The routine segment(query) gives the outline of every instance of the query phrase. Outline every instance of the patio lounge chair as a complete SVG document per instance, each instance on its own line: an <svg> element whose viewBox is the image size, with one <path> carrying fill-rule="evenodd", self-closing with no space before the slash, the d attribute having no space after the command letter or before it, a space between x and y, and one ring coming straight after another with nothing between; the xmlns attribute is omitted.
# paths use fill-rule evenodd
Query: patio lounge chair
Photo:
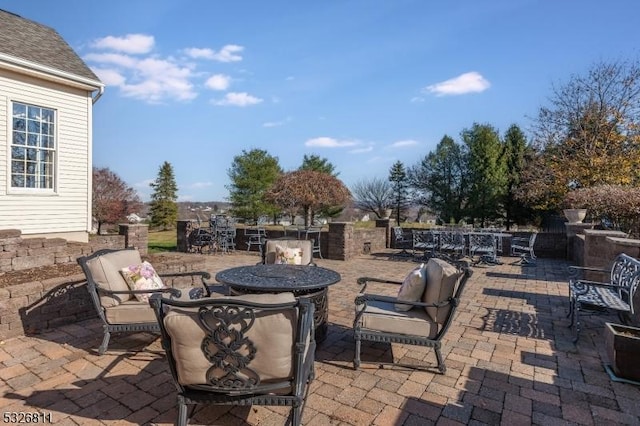
<svg viewBox="0 0 640 426"><path fill-rule="evenodd" d="M314 379L315 343L313 329L314 304L308 299L296 299L292 293L233 296L212 299L206 298L193 301L174 301L155 295L150 300L160 325L162 342L177 391L178 411L177 425L186 425L189 417L187 406L199 404L291 406L290 423L295 426L300 424L308 384Z"/></svg>
<svg viewBox="0 0 640 426"><path fill-rule="evenodd" d="M211 291L204 280L210 278L210 274L206 272L192 272L160 274L159 278L168 278L191 277L204 288L194 288L189 292L182 292L176 288L161 288L132 290L121 272L123 268L127 268L133 265L142 265L142 260L138 251L133 248L119 250L111 249L99 250L88 256L81 257L77 259L87 279L87 288L98 315L103 324L104 337L98 351L101 356L107 349L110 338L111 332L137 332L144 331L159 332L159 327L154 314L147 300L150 293L163 293L172 297L193 298L200 297L205 294L211 295Z"/></svg>
<svg viewBox="0 0 640 426"><path fill-rule="evenodd" d="M456 262L456 266L442 259L432 257L428 262L413 270L403 282L376 278L364 277L358 279L358 284L364 285L355 301L356 315L354 323L355 353L354 368L358 369L361 363L360 355L362 339L374 342L395 343L432 347L435 351L438 371L444 375L446 368L441 353L441 340L446 333L451 323L467 280L471 274L471 270L463 262ZM397 297L393 297L366 293L368 283L383 283L401 286ZM391 362L392 365L416 368L421 367Z"/></svg>

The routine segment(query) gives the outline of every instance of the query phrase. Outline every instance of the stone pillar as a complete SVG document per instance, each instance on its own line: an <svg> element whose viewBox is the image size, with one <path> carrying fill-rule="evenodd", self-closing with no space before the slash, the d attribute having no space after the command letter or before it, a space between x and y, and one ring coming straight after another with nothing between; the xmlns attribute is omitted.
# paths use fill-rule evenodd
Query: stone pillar
<svg viewBox="0 0 640 426"><path fill-rule="evenodd" d="M576 235L583 235L585 230L593 229L594 225L593 223L583 223L579 222L571 223L567 222L565 225L567 242L566 259L573 261L574 264L579 264L582 257L580 253L576 253L575 249L582 244L577 244L576 239Z"/></svg>
<svg viewBox="0 0 640 426"><path fill-rule="evenodd" d="M392 227L394 222L393 219L388 218L385 218L381 219L376 219L376 227L379 228L384 228L386 229L385 234L385 245L386 249L391 247L392 235Z"/></svg>
<svg viewBox="0 0 640 426"><path fill-rule="evenodd" d="M119 224L119 235L125 235L125 248L130 247L136 247L142 256L148 254L148 224Z"/></svg>
<svg viewBox="0 0 640 426"><path fill-rule="evenodd" d="M584 266L604 269L608 269L619 252L615 252L615 246L608 241L608 237L624 238L628 235L621 231L603 230L587 230L584 231L585 238L584 245ZM609 278L608 274L592 273L587 273L584 278L596 281L604 281L608 282Z"/></svg>
<svg viewBox="0 0 640 426"><path fill-rule="evenodd" d="M354 227L353 223L349 222L331 222L329 225L329 229L327 239L328 244L327 251L327 258L334 260L348 260L352 257L355 250L353 237Z"/></svg>

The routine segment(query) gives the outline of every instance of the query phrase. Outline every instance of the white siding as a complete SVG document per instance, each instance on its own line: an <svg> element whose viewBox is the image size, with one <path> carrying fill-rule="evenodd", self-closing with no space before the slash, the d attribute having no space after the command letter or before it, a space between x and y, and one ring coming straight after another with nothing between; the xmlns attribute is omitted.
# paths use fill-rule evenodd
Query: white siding
<svg viewBox="0 0 640 426"><path fill-rule="evenodd" d="M0 229L19 229L25 237L31 234L89 232L90 221L89 176L91 163L90 154L92 111L91 94L85 91L27 77L0 69ZM9 170L10 106L12 101L40 106L56 110L56 152L57 158L56 189L54 194L11 194L8 176Z"/></svg>

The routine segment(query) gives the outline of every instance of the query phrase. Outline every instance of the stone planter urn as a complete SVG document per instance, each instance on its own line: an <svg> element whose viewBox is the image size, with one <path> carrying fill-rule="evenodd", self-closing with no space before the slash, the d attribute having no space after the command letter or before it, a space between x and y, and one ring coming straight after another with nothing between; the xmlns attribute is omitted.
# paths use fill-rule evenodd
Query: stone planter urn
<svg viewBox="0 0 640 426"><path fill-rule="evenodd" d="M605 343L608 357L613 371L619 377L635 381L640 381L640 363L638 363L638 358L640 354L640 328L619 324L605 323Z"/></svg>
<svg viewBox="0 0 640 426"><path fill-rule="evenodd" d="M586 216L587 210L588 209L564 209L563 212L566 218L568 219L569 223L582 223L582 222Z"/></svg>

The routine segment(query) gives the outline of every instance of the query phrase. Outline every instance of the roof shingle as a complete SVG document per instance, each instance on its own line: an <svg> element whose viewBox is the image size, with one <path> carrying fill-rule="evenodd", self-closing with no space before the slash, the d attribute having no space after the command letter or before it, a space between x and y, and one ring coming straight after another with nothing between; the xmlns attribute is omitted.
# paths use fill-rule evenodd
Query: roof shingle
<svg viewBox="0 0 640 426"><path fill-rule="evenodd" d="M0 9L0 53L8 55L71 74L99 82L99 79L61 36L58 32L49 27L21 17L10 12Z"/></svg>

